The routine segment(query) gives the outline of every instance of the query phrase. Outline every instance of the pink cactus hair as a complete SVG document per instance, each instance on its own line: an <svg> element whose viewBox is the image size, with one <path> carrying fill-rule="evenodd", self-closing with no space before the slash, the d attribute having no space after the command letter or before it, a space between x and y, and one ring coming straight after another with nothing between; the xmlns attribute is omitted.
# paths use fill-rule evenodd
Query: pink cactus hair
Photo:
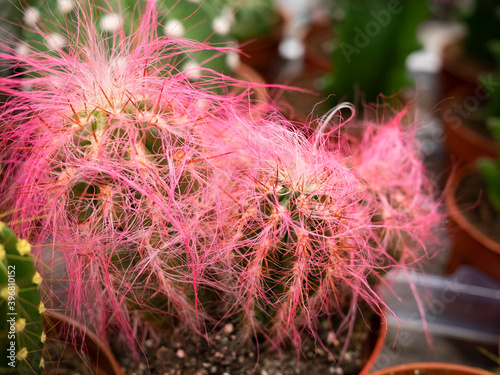
<svg viewBox="0 0 500 375"><path fill-rule="evenodd" d="M3 178L0 182L0 207L7 207L17 232L37 245L39 259L56 259L64 265L69 295L62 307L103 335L112 327L140 345L136 327L143 320L136 317L147 310L155 314L171 316L201 335L221 316L213 317L199 298L200 289L216 290L224 302L222 315L238 317L247 324L251 334L261 333L276 347L290 341L300 351L303 330L318 338L316 327L319 316L339 314L344 321L336 330L351 333L360 300L380 314L385 306L367 278L371 276L380 281L382 273L392 268L406 268L425 254L425 246L441 216L431 186L417 153L416 133L403 127L406 109L384 124L362 121L363 137L339 144L325 136L350 122L331 123L334 116L351 104L337 107L318 124L306 124L310 131L300 132L278 114L266 116L255 110L248 94L258 86L202 68L209 78L193 82L175 67L180 53L200 51L209 48L222 53L235 51L177 38L156 36L156 3L149 0L137 30L129 37L121 30L110 37L112 47L107 49L90 13L79 12L78 35L67 35L68 46L45 54L32 49L20 56L10 46L0 57L23 67L25 75L1 80L1 90L12 97L1 109L3 137L0 141ZM300 237L288 251L297 261L289 274L276 281L289 288L282 294L267 290L262 279L271 251L287 233ZM280 207L278 193L284 185L304 197L321 196L320 201L304 201L292 212ZM266 305L275 311L270 326L255 319L255 307L264 310ZM162 145L145 151L143 126ZM232 95L216 95L205 89L215 86L240 88ZM276 209L270 217L263 214L260 208L263 203ZM250 224L260 229L249 236L241 233ZM159 295L169 304L157 306L150 301ZM20 90L21 85L30 85L32 90ZM104 130L93 127L101 120ZM313 287L310 277L320 280ZM325 274L324 278L317 276L320 268ZM312 214L317 223L308 221Z"/></svg>

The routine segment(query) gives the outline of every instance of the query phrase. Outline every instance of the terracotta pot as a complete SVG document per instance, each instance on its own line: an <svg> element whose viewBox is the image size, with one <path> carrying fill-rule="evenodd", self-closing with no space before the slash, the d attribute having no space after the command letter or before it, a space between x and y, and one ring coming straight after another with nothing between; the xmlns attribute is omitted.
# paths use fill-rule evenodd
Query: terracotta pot
<svg viewBox="0 0 500 375"><path fill-rule="evenodd" d="M477 267L495 279L500 280L500 243L493 240L481 232L473 225L468 221L459 208L455 197L455 193L462 178L472 173L476 168L472 165L466 165L457 171L451 178L445 192L445 200L449 215L450 221L450 233L453 243L447 268L447 272L452 273L462 264L470 264Z"/></svg>
<svg viewBox="0 0 500 375"><path fill-rule="evenodd" d="M327 72L331 70L332 66L332 62L331 49L333 49L334 31L334 26L329 22L324 21L320 23L312 23L304 39L306 51L305 52L305 59L306 63L317 69L323 70Z"/></svg>
<svg viewBox="0 0 500 375"><path fill-rule="evenodd" d="M372 332L370 339L366 348L365 354L367 358L364 366L360 371L359 375L367 375L376 362L377 359L383 348L386 336L387 330L387 324L385 316L376 316L374 322L371 326L376 328Z"/></svg>
<svg viewBox="0 0 500 375"><path fill-rule="evenodd" d="M417 363L400 365L376 371L370 374L373 375L413 375L417 374L434 375L493 375L492 373L485 370L457 364L437 363L427 362L429 363Z"/></svg>
<svg viewBox="0 0 500 375"><path fill-rule="evenodd" d="M91 362L90 364L93 371L100 374L99 370L103 371L108 375L125 375L125 374L112 352L107 343L103 341L94 333L79 323L65 315L54 311L45 311L45 330L51 334L56 336L59 340L65 343L78 352L82 349L89 358Z"/></svg>
<svg viewBox="0 0 500 375"><path fill-rule="evenodd" d="M279 14L280 20L277 26L270 35L264 36L246 41L239 41L242 54L240 56L242 63L252 68L265 78L266 82L273 82L274 78L279 74L279 69L282 63L282 60L279 54L279 45L282 39L284 27L286 20L285 15Z"/></svg>
<svg viewBox="0 0 500 375"><path fill-rule="evenodd" d="M480 102L473 89L468 86L462 86L452 91L448 94L443 102L442 109L442 115L445 139L446 146L453 162L465 164L470 163L481 157L489 157L494 158L498 153L498 146L493 140L475 131L463 123L464 119L454 113L453 108L456 104L462 105L462 108L467 109L467 102L469 99L472 105ZM473 112L465 112L467 116L473 116Z"/></svg>
<svg viewBox="0 0 500 375"><path fill-rule="evenodd" d="M313 119L322 116L327 110L321 102L325 99L324 95L321 91L320 83L326 72L326 70L318 69L308 64L306 64L302 74L289 81L283 83L299 90L292 89L284 91L283 95L278 102L280 110L289 120L304 123L309 119Z"/></svg>
<svg viewBox="0 0 500 375"><path fill-rule="evenodd" d="M445 94L457 87L462 86L467 86L473 90L478 86L479 80L479 76L486 73L491 72L494 68L464 54L464 38L459 36L444 46L441 57L442 62L438 80L439 80L441 95Z"/></svg>

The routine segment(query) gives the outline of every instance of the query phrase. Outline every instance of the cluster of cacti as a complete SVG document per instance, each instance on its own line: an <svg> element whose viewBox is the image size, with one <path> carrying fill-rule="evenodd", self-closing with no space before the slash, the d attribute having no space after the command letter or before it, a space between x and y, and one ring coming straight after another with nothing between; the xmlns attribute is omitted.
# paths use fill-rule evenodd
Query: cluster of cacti
<svg viewBox="0 0 500 375"><path fill-rule="evenodd" d="M41 299L40 292L41 276L36 270L31 253L31 245L24 239L18 239L14 233L2 222L0 222L0 347L2 355L0 359L0 369L1 373L24 374L38 373L44 366L42 355L45 339L43 328L42 314L45 309Z"/></svg>
<svg viewBox="0 0 500 375"><path fill-rule="evenodd" d="M17 231L35 244L52 244L55 260L65 262L70 295L67 307L77 318L83 316L101 333L113 324L133 336L132 310L148 315L166 315L190 325L195 330L203 330L209 320L233 315L253 331L261 332L276 344L289 340L299 347L301 330L306 329L314 335L318 316L336 314L345 318L338 331L352 326L358 301L362 300L379 313L382 303L372 287L385 270L410 263L422 246L412 246L425 240L439 215L415 148L414 134L403 131L402 114L389 124L362 123L367 135L354 148L355 142L337 143L327 136L329 116L310 139L279 115L265 117L248 101L249 83L240 95L217 95L205 89L217 83L224 88L243 83L227 77L193 82L173 65L179 53L194 53L213 48L185 39L157 35L158 4L149 0L137 28L128 38L122 27L113 35L110 48L88 14L79 18L78 33L57 53L0 53L1 57L23 65L29 78L2 80L2 90L11 96L0 142L4 181L0 186L0 203L9 203ZM30 91L18 90L19 85L31 85Z"/></svg>

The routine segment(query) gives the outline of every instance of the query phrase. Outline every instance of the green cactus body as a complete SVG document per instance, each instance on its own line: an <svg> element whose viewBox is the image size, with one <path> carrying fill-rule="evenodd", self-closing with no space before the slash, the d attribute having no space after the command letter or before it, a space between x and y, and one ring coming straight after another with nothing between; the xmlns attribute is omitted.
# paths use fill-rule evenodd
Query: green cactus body
<svg viewBox="0 0 500 375"><path fill-rule="evenodd" d="M20 37L22 30L20 25L22 16L22 14L14 2L8 1L2 1L0 11L0 27L2 38L5 42L14 44ZM7 77L13 74L16 69L4 59L0 58L0 77ZM0 94L0 105L2 105L6 102L7 98L4 94Z"/></svg>
<svg viewBox="0 0 500 375"><path fill-rule="evenodd" d="M2 355L0 357L0 373L31 374L39 373L44 366L42 354L45 338L42 315L45 307L41 301L40 290L41 277L36 271L30 251L30 245L26 240L18 239L12 231L6 227L4 223L0 222L0 337L0 347Z"/></svg>
<svg viewBox="0 0 500 375"><path fill-rule="evenodd" d="M164 317L166 311L176 311L175 304L181 302L158 296L157 286L161 285L164 290L183 290L174 294L183 300L184 304L194 305L195 298L192 286L175 281L182 280L182 273L186 272L187 256L181 245L158 253L159 263L166 262L170 271L168 277L153 280L154 275L163 275L160 264L151 264L151 275L139 271L149 249L165 249L165 242L151 230L160 225L174 237L179 236L171 222L165 221L159 223L158 218L165 217L164 213L155 214L156 210L166 209L157 207L157 202L165 202L168 196L174 201L186 201L187 197L198 199L196 195L207 167L203 158L200 136L191 126L191 114L188 109L159 101L157 97L151 98L144 96L111 103L104 100L99 107L82 110L76 108L62 118L68 131L64 134L65 151L53 158L51 184L61 184L59 199L64 208L61 212L68 216L84 237L93 232L96 237L107 233L109 237L109 257L117 287L129 285L124 280L130 280L130 285L137 285L137 291L127 305L143 309L147 306L152 320L156 315L153 311L163 311L157 315ZM116 248L112 245L114 237L127 232L132 238L137 231L151 233L141 246L135 245ZM109 171L90 172L86 169L78 167L82 161L95 159L109 166ZM145 193L141 188L145 186L155 186L154 192ZM121 180L112 172L116 169L120 171ZM123 177L130 179L124 183Z"/></svg>
<svg viewBox="0 0 500 375"><path fill-rule="evenodd" d="M196 41L207 42L215 46L237 48L236 40L229 33L232 14L223 13L223 9L212 3L206 2L202 4L197 4L187 1L179 3L176 1L167 1L162 3L160 11L163 16L163 26L159 33L161 35L169 35L196 40ZM188 55L181 55L180 59L184 59L180 65L181 69L188 70L188 74L192 75L194 79L198 78L197 66L201 66L226 75L232 75L238 60L236 52L231 53L227 55L222 55L216 51L205 50ZM220 20L220 24L216 21Z"/></svg>
<svg viewBox="0 0 500 375"><path fill-rule="evenodd" d="M490 201L495 211L500 215L500 155L495 159L491 159L483 158L478 160L478 170L487 188L487 193ZM500 144L500 117L489 117L489 127L497 143Z"/></svg>
<svg viewBox="0 0 500 375"><path fill-rule="evenodd" d="M25 10L24 20L25 29L23 35L24 41L39 51L47 51L63 49L78 31L76 28L78 15L85 6L73 0L43 0L37 1L31 0ZM160 17L164 19L163 24L158 27L158 35L169 35L186 38L209 43L219 47L231 47L236 48L237 44L234 38L227 33L214 31L214 19L218 9L210 4L199 5L188 1L181 2L173 1L163 1L158 4ZM91 3L98 30L111 36L115 31L123 30L130 35L140 14L142 3L138 5L134 2L124 1L100 1L96 0ZM187 70L194 80L199 78L199 65L227 75L231 75L235 66L231 59L237 61L236 52L232 53L231 57L222 55L219 51L206 50L178 55L175 61L167 62L173 65L180 63L178 67L182 70ZM112 47L112 38L108 38L109 46ZM43 29L43 36L37 31ZM107 12L103 11L111 7L111 11Z"/></svg>
<svg viewBox="0 0 500 375"><path fill-rule="evenodd" d="M345 1L345 16L337 26L336 35L336 44L332 54L333 72L325 77L325 94L345 95L344 99L351 102L358 98L357 94L363 95L367 102L376 102L381 93L386 96L395 94L405 87L409 81L406 71L405 61L408 55L419 47L415 34L418 26L430 12L428 2L424 0L418 0L399 4L382 0L373 1L369 3L362 0Z"/></svg>
<svg viewBox="0 0 500 375"><path fill-rule="evenodd" d="M29 0L23 10L24 12L23 23L25 27L23 31L23 39L25 43L32 46L38 51L43 52L57 50L66 46L68 42L68 35L77 31L76 25L78 8L83 6L72 0Z"/></svg>
<svg viewBox="0 0 500 375"><path fill-rule="evenodd" d="M130 178L136 178L138 169L143 168L156 171L159 181L173 171L167 154L172 153L175 161L179 163L186 163L185 159L198 154L198 146L191 142L193 135L186 126L179 126L165 119L175 116L170 113L161 113L148 121L145 108L153 106L144 99L136 104L129 104L122 113L124 117L118 120L104 111L93 111L92 117L97 118L89 125L78 127L73 126L76 130L68 139L67 149L74 150L74 160L103 153L107 154L105 158L116 163L116 167L124 171L130 170ZM112 175L101 173L88 176L86 172L80 170L77 174L70 170L55 177L59 179L69 178L73 185L67 196L66 206L68 213L82 223L90 220L94 223L105 220L114 222L112 227L124 230L140 227L148 228L152 217L137 217L135 212L155 204L148 198L143 199L141 191L129 188L124 189L121 181L116 181ZM202 161L196 161L188 168L180 167L182 171L175 182L174 194L178 200L197 190L199 182L195 175L202 173ZM156 193L167 195L167 187L160 184ZM144 207L134 207L130 201L143 203ZM68 160L60 160L61 165L67 165ZM141 116L144 120L136 121ZM55 167L56 172L62 168ZM139 109L143 107L144 113ZM139 180L136 186L140 186Z"/></svg>
<svg viewBox="0 0 500 375"><path fill-rule="evenodd" d="M231 26L230 34L239 41L246 41L255 38L269 37L278 26L281 21L279 14L273 1L267 0L254 0L242 2L237 0L223 0L226 8L233 9L234 13L234 20ZM224 4L219 5L223 8Z"/></svg>

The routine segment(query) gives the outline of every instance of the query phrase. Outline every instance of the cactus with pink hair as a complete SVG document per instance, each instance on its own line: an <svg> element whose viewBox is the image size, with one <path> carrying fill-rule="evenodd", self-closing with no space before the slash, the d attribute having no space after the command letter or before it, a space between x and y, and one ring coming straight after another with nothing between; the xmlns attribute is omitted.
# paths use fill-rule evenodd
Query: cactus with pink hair
<svg viewBox="0 0 500 375"><path fill-rule="evenodd" d="M362 123L364 138L344 144L327 142L322 133L330 120L327 115L311 140L285 129L259 145L251 145L255 166L233 177L233 197L237 202L230 230L231 266L235 291L235 310L240 312L249 334L261 333L277 346L290 340L299 349L303 329L317 337L316 327L319 318L334 315L343 318L343 323L334 330L352 329L359 302L363 301L375 311L381 314L384 304L374 289L379 280L390 268L406 267L424 253L417 252L429 238L440 216L421 162L418 156L414 134L403 128L402 122L407 111L403 111L388 124Z"/></svg>
<svg viewBox="0 0 500 375"><path fill-rule="evenodd" d="M1 126L5 136L1 141L3 169L2 200L12 206L12 220L18 223L17 229L35 243L53 247L53 260L65 263L71 296L67 308L79 317L93 311L101 315L90 317L98 331L106 325L106 316L112 314L123 330L130 326L126 305L155 307L153 302L164 296L163 310L196 328L202 326L197 317L203 315L202 307L197 304L196 286L202 282L205 265L216 260L210 252L215 234L207 230L213 206L209 190L220 150L213 147L211 127L224 120L217 118L225 106L234 106L249 94L243 90L239 95L216 96L203 88L213 86L216 78L193 83L173 65L168 65L180 53L204 51L210 47L188 40L172 38L155 38L155 3L150 1L138 32L129 37L120 33L110 50L91 20L80 19L81 35L64 48L44 54L31 50L21 55L1 56L25 66L28 78L4 80L4 89L13 99L3 109L10 120ZM30 91L17 90L21 84L32 86ZM227 77L236 86L241 84Z"/></svg>
<svg viewBox="0 0 500 375"><path fill-rule="evenodd" d="M179 53L193 53L214 48L173 36L157 37L156 4L149 0L138 30L129 37L119 32L108 39L97 31L90 16L78 19L79 34L63 49L41 54L31 50L21 54L0 53L1 57L26 67L28 79L2 79L2 90L12 98L2 109L6 120L1 126L0 155L3 166L0 187L0 205L13 207L10 216L18 232L38 246L38 257L64 264L69 296L65 308L103 334L114 323L130 338L136 339L134 328L141 320L158 316L189 325L195 331L202 332L209 323L228 315L240 320L253 332L259 332L277 345L290 341L299 349L303 329L315 336L318 317L336 315L344 321L337 329L351 328L359 302L363 301L379 314L384 306L373 286L391 267L404 267L416 259L439 216L428 181L416 152L415 134L406 132L401 125L403 113L387 125L363 124L365 135L362 139L338 143L325 136L331 116L326 117L310 139L279 115L266 117L248 97L255 85L215 74L193 82L172 63ZM240 87L240 94L216 95L208 89L216 84L231 92L231 87ZM32 90L19 90L20 85L29 85Z"/></svg>

